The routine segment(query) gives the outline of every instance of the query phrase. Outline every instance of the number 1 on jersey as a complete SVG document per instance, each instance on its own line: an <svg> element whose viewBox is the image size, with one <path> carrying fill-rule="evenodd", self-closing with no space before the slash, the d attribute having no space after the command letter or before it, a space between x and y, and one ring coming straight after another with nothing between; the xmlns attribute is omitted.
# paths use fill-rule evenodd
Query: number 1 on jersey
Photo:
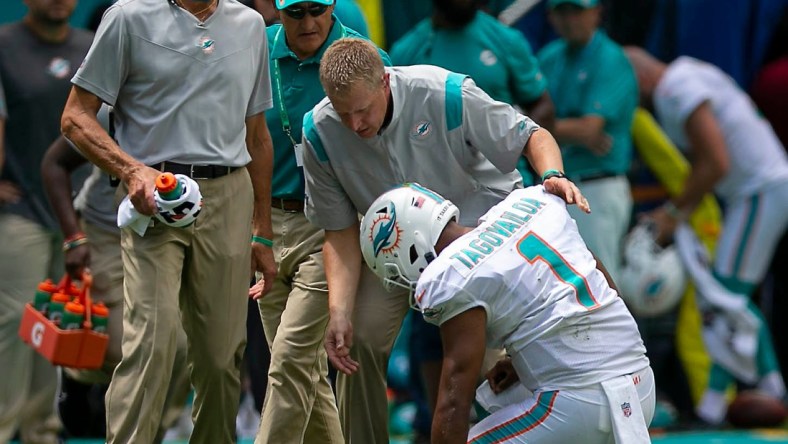
<svg viewBox="0 0 788 444"><path fill-rule="evenodd" d="M584 276L581 275L568 264L564 258L541 238L533 232L528 232L517 244L518 252L532 265L535 261L540 260L547 264L555 276L562 281L574 288L578 303L590 310L598 305L590 291L589 285Z"/></svg>

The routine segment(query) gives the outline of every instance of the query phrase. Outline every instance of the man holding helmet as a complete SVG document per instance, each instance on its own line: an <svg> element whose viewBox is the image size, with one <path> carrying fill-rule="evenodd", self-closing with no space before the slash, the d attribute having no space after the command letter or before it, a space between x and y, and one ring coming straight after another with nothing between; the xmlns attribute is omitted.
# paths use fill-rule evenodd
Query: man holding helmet
<svg viewBox="0 0 788 444"><path fill-rule="evenodd" d="M635 321L609 281L605 269L586 247L562 199L546 192L542 186L516 190L481 217L479 227L472 229L458 225L459 209L439 195L416 184L408 184L383 194L371 205L362 222L360 239L364 260L387 285L408 288L413 306L422 312L427 321L440 326L444 352L440 391L432 429L433 443L492 442L505 437L513 442L550 443L582 442L587 443L643 443L650 442L647 429L654 412L655 392L653 375ZM500 393L518 381L534 394L494 412L468 431L467 419L486 346L505 347L508 355L486 375L493 392Z"/></svg>

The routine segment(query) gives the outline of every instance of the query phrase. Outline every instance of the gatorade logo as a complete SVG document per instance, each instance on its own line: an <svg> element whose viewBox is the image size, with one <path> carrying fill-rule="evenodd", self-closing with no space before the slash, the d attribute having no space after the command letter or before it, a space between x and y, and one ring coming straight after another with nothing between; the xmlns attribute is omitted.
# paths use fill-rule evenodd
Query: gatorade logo
<svg viewBox="0 0 788 444"><path fill-rule="evenodd" d="M32 343L35 348L39 348L42 344L45 330L45 326L40 322L36 322L33 326L31 330L31 339Z"/></svg>

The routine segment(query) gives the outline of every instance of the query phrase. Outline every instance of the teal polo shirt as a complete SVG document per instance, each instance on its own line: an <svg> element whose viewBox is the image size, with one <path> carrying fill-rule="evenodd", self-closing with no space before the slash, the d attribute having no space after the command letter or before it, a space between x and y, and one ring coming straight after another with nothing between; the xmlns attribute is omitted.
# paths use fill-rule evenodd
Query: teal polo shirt
<svg viewBox="0 0 788 444"><path fill-rule="evenodd" d="M303 168L298 166L293 144L285 132L280 112L284 108L289 120L290 130L293 140L300 143L302 136L302 126L303 116L325 97L319 78L319 63L325 51L331 43L343 37L366 38L344 25L333 15L334 22L325 43L314 56L301 61L287 46L284 29L278 24L267 27L272 87L274 102L274 106L265 113L274 148L274 161L272 181L272 197L303 200L304 196L304 181ZM391 66L390 58L383 50L379 50L385 65ZM277 78L282 83L280 95ZM278 61L279 73L276 72L275 61Z"/></svg>
<svg viewBox="0 0 788 444"><path fill-rule="evenodd" d="M366 38L369 37L368 25L361 9L355 0L336 0L335 5L334 14L341 19L341 22L348 28L352 29Z"/></svg>
<svg viewBox="0 0 788 444"><path fill-rule="evenodd" d="M546 89L546 83L529 44L520 32L505 26L489 15L480 11L468 25L461 29L433 29L431 19L425 19L393 45L390 52L393 63L398 66L403 65L429 64L470 76L478 86L495 100L511 104L526 104L539 98Z"/></svg>
<svg viewBox="0 0 788 444"><path fill-rule="evenodd" d="M523 35L518 30L507 27L486 13L479 11L471 22L462 29L433 29L431 18L425 19L393 45L390 58L397 65L430 64L470 76L478 86L495 100L514 105L526 105L538 99L546 90L547 84L529 44ZM526 165L527 161L523 158L518 161L518 169L522 174L525 186L534 183Z"/></svg>
<svg viewBox="0 0 788 444"><path fill-rule="evenodd" d="M596 156L584 147L576 145L561 145L566 174L574 178L598 174L626 174L630 165L632 153L631 125L638 99L637 81L633 70L621 47L610 39L603 31L597 31L586 46L578 50L569 48L564 40L558 39L545 46L538 54L539 63L548 83L548 88L555 106L557 119L597 115L606 121L604 130L613 138L612 148L606 156Z"/></svg>

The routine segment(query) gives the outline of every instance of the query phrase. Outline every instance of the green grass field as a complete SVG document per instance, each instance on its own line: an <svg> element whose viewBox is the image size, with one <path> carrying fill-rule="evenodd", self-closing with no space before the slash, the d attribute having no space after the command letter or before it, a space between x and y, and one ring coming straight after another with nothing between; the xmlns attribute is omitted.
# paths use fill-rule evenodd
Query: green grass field
<svg viewBox="0 0 788 444"><path fill-rule="evenodd" d="M661 434L652 434L652 442L658 444L763 444L788 443L788 430L756 430L754 431L720 431L698 432L688 432ZM103 444L102 440L85 440L75 439L66 441L66 444ZM392 439L389 444L411 444L407 436L399 439ZM165 441L165 444L187 444L187 441ZM254 440L240 440L238 444L252 444ZM17 441L12 444L19 444Z"/></svg>

